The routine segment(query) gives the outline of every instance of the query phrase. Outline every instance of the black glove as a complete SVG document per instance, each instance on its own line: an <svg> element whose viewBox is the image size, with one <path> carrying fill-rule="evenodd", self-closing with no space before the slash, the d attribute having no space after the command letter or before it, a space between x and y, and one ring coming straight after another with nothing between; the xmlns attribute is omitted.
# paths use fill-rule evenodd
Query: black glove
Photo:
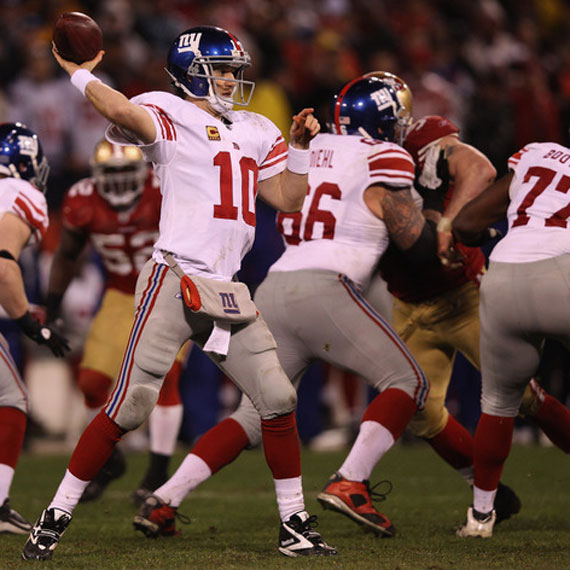
<svg viewBox="0 0 570 570"><path fill-rule="evenodd" d="M70 350L69 344L67 339L59 334L48 326L42 324L27 311L24 315L15 321L26 335L37 343L47 345L56 357L63 357L66 351Z"/></svg>
<svg viewBox="0 0 570 570"><path fill-rule="evenodd" d="M443 213L445 197L449 188L449 166L448 161L445 157L445 151L440 149L436 159L435 153L439 147L434 147L434 149L429 151L426 155L423 168L421 171L416 167L416 175L414 181L414 186L417 191L423 198L423 209L430 209Z"/></svg>

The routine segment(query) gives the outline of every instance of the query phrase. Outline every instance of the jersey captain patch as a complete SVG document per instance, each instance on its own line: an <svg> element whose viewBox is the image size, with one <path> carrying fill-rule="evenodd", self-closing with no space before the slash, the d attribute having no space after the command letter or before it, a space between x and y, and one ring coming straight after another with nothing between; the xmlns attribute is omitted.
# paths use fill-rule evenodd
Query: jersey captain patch
<svg viewBox="0 0 570 570"><path fill-rule="evenodd" d="M209 140L219 141L221 140L221 136L217 127L215 126L206 126L207 135Z"/></svg>

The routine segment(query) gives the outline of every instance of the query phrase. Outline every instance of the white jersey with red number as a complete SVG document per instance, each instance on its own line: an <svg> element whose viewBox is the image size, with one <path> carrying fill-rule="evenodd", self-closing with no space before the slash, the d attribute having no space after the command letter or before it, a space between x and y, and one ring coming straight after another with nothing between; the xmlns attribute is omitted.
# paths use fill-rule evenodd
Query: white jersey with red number
<svg viewBox="0 0 570 570"><path fill-rule="evenodd" d="M156 262L165 263L160 250L172 252L185 273L229 281L239 269L242 259L253 245L255 226L255 202L258 181L264 180L282 172L286 168L287 146L278 128L267 117L246 111L232 111L228 113L231 123L217 119L194 104L174 95L164 92L151 92L134 97L131 101L147 109L156 126L157 138L151 145L142 145L117 127L111 126L107 133L108 140L122 144L139 144L147 160L151 161L161 184L162 206L158 239L153 256Z"/></svg>
<svg viewBox="0 0 570 570"><path fill-rule="evenodd" d="M495 247L490 256L491 261L506 262L530 262L570 253L570 149L555 143L530 143L509 158L508 165L514 174L509 190L510 204L507 212L508 222L508 233Z"/></svg>
<svg viewBox="0 0 570 570"><path fill-rule="evenodd" d="M0 178L0 218L8 211L16 215L26 222L31 227L32 232L29 243L36 243L40 241L45 234L49 223L47 205L44 194L26 180L8 177L6 178Z"/></svg>
<svg viewBox="0 0 570 570"><path fill-rule="evenodd" d="M364 191L371 185L377 184L397 189L412 187L414 176L414 163L407 151L393 143L374 141L362 137L330 134L320 134L311 143L311 158L309 174L309 190L301 213L278 215L278 227L286 243L286 250L269 271L290 271L306 269L322 269L343 273L359 286L367 281L380 256L386 250L389 240L388 232L384 223L370 211L364 201Z"/></svg>

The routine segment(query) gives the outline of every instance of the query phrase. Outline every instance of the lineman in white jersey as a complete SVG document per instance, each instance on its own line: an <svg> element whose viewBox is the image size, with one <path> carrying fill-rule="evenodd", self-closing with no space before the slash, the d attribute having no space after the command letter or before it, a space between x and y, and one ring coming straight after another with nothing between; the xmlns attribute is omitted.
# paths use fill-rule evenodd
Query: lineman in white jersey
<svg viewBox="0 0 570 570"><path fill-rule="evenodd" d="M178 93L148 92L130 101L89 73L102 59L103 53L81 66L54 56L98 112L112 123L106 136L115 143L140 145L146 159L152 162L160 182L163 197L159 233L152 259L145 265L137 281L135 319L115 389L103 411L87 427L70 460L69 467L50 505L41 515L23 550L24 559L49 559L70 522L72 512L89 480L97 473L124 432L138 427L148 416L157 399L161 384L182 344L190 339L204 349L221 369L252 399L261 417L265 456L274 478L280 517L280 551L288 556L337 554L313 528L315 518L305 511L301 482L300 449L295 420L296 392L278 362L274 339L254 306L245 285L231 281L253 241L255 228L255 199L257 194L277 209L292 213L301 209L306 192L310 141L321 127L307 108L293 118L289 151L279 130L265 117L246 111L232 111L234 104L247 105L246 84L243 79L244 68L250 65L250 58L237 38L223 29L205 26L188 29L176 38L167 57L167 70ZM154 533L142 516L134 526L147 534ZM175 510L162 505L173 522ZM142 515L151 507L145 502Z"/></svg>
<svg viewBox="0 0 570 570"><path fill-rule="evenodd" d="M468 245L492 224L508 216L508 232L491 252L489 270L482 278L480 311L481 329L482 414L475 434L473 504L468 510L466 523L456 532L459 537L491 537L495 520L493 502L500 476L511 446L514 419L517 415L526 386L537 371L542 347L546 338L554 338L570 349L570 229L569 223L570 149L555 143L531 143L513 155L508 162L510 173L493 184L475 199L464 206L453 222L453 231L456 238ZM565 432L570 434L570 411L563 407L555 416Z"/></svg>
<svg viewBox="0 0 570 570"><path fill-rule="evenodd" d="M309 190L302 212L278 215L278 223L287 247L257 290L255 300L276 340L280 363L296 386L310 362L319 359L361 375L380 393L366 410L357 441L342 467L333 476L319 497L323 506L336 510L383 536L392 536L396 531L388 518L376 510L372 502L368 479L376 463L398 438L417 409L422 408L428 393L427 380L408 350L389 325L360 295L390 238L403 249L420 258L436 255L435 229L423 218L412 197L411 188L414 178L414 165L410 155L393 141L399 138L403 125L399 117L401 107L393 88L378 78L358 78L345 86L333 101L333 134L318 135L311 143ZM259 444L261 436L259 417L249 398L244 397L237 411L202 437L170 480L154 492L163 501L178 507L187 493L233 459L247 446ZM160 527L159 512L149 517Z"/></svg>
<svg viewBox="0 0 570 570"><path fill-rule="evenodd" d="M49 168L37 135L20 123L2 123L0 127L0 307L8 316L16 321L24 333L38 343L47 345L56 356L62 356L68 348L67 341L48 326L42 326L30 313L21 272L17 262L22 250L26 245L39 242L48 228L47 202L43 193ZM0 333L0 533L26 534L32 526L10 506L9 493L16 466L22 447L27 423L28 403L28 393L9 350L8 343Z"/></svg>

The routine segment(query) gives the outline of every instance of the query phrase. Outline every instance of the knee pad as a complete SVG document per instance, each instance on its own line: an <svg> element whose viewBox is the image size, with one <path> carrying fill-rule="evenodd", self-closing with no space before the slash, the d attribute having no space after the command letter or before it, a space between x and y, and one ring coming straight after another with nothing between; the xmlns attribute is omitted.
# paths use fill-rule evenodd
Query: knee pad
<svg viewBox="0 0 570 570"><path fill-rule="evenodd" d="M293 385L279 365L259 372L263 375L263 391L260 395L259 402L259 414L262 419L270 419L290 413L296 409L297 401L297 394Z"/></svg>
<svg viewBox="0 0 570 570"><path fill-rule="evenodd" d="M123 429L128 431L136 429L148 418L158 399L159 385L152 383L136 384L128 388L125 397L118 410L115 417L111 418L117 425Z"/></svg>
<svg viewBox="0 0 570 570"><path fill-rule="evenodd" d="M449 413L443 404L439 402L430 402L429 397L424 410L416 413L408 425L408 427L412 434L419 438L431 439L440 433L445 427L447 423Z"/></svg>
<svg viewBox="0 0 570 570"><path fill-rule="evenodd" d="M86 406L89 408L100 408L105 404L108 398L113 381L110 377L100 372L89 369L80 369L78 381L78 386L84 396Z"/></svg>

